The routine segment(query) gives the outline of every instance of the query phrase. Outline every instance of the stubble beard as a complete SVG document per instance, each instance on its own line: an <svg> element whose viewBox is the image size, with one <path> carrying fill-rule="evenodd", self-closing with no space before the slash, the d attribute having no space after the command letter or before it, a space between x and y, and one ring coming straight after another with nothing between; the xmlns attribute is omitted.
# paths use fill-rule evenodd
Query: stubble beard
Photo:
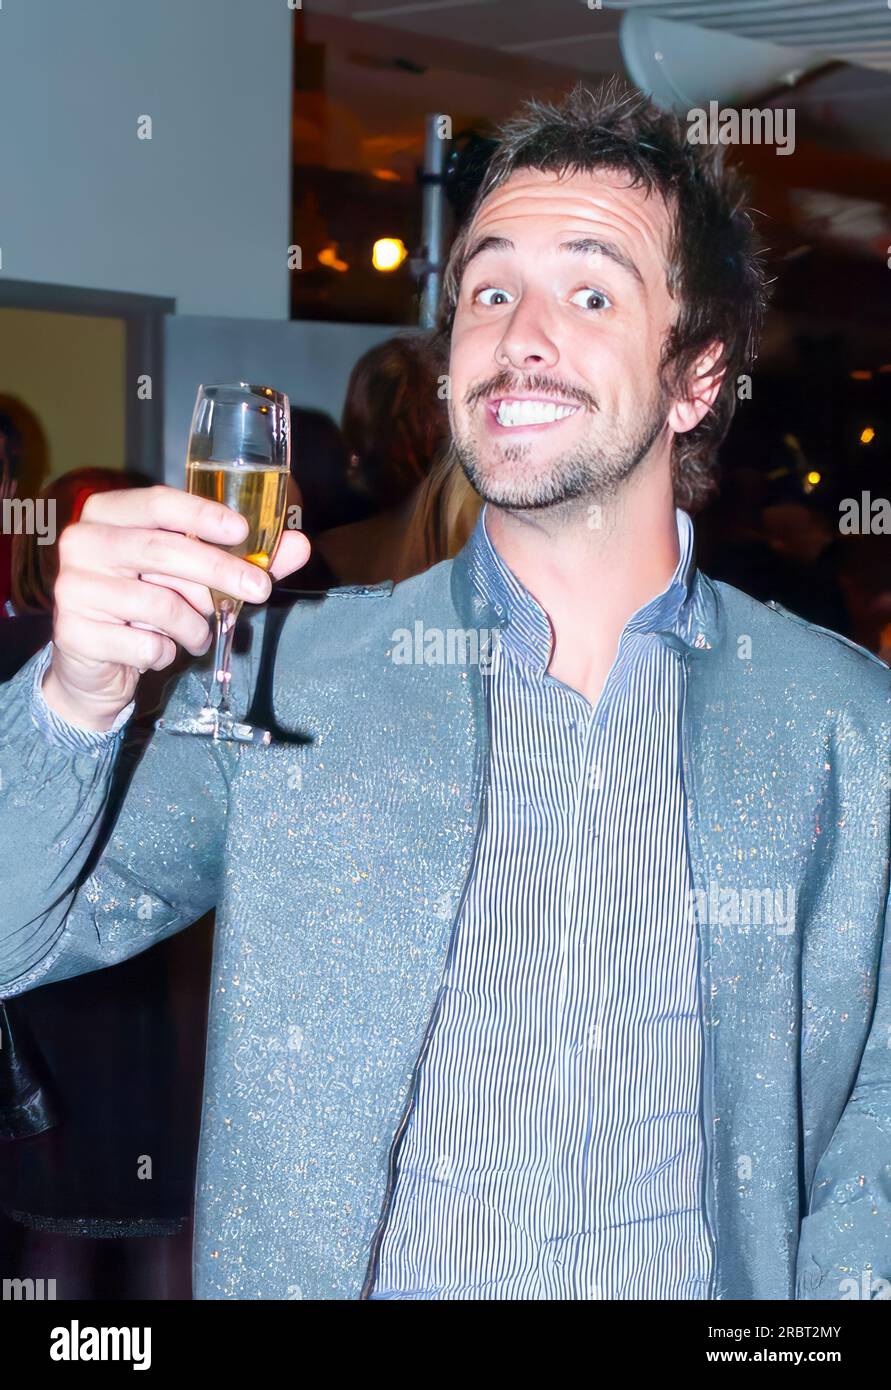
<svg viewBox="0 0 891 1390"><path fill-rule="evenodd" d="M453 458L483 501L508 510L536 510L561 507L574 511L573 503L608 505L641 464L664 427L669 409L668 393L658 384L653 396L626 426L617 420L608 425L599 411L590 412L587 437L536 468L537 445L530 441L493 444L494 462L483 462L473 432L453 432L451 447Z"/></svg>

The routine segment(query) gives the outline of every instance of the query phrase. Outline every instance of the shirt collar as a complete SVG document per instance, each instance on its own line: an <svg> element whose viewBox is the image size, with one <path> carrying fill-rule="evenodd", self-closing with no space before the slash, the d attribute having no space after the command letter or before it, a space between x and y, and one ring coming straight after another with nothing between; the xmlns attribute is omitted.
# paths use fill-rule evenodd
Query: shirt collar
<svg viewBox="0 0 891 1390"><path fill-rule="evenodd" d="M472 584L476 592L501 618L501 640L540 671L546 670L552 650L552 628L545 610L504 562L492 543L485 522L488 504L484 504L467 544L467 563ZM693 524L688 514L677 507L675 513L679 547L679 559L672 576L664 590L641 606L626 622L620 642L628 632L672 633L685 645L702 646L704 641L693 633L696 622L694 598L695 552Z"/></svg>

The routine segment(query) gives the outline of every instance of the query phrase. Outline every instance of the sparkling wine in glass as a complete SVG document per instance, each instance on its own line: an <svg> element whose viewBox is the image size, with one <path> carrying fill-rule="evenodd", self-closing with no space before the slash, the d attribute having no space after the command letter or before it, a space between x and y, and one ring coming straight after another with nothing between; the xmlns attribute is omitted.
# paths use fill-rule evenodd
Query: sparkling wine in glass
<svg viewBox="0 0 891 1390"><path fill-rule="evenodd" d="M268 387L239 383L199 388L190 432L186 472L187 492L231 507L247 518L249 529L243 542L226 547L230 553L268 570L283 530L287 505L287 487L290 471L290 410L287 396ZM216 627L212 691L203 707L175 721L159 718L155 727L164 732L212 737L219 740L266 744L272 740L269 732L239 721L230 709L229 693L232 638L243 601L212 589Z"/></svg>

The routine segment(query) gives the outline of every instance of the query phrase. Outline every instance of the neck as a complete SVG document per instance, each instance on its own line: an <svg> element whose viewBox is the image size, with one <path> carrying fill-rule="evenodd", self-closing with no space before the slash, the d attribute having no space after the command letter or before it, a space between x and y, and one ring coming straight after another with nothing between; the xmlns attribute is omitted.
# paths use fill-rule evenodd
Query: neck
<svg viewBox="0 0 891 1390"><path fill-rule="evenodd" d="M546 611L555 635L548 672L589 695L598 693L615 658L621 633L631 614L666 588L679 561L677 526L669 478L634 478L617 494L594 510L584 499L565 506L536 511L513 512L488 506L485 519L487 532L500 557Z"/></svg>

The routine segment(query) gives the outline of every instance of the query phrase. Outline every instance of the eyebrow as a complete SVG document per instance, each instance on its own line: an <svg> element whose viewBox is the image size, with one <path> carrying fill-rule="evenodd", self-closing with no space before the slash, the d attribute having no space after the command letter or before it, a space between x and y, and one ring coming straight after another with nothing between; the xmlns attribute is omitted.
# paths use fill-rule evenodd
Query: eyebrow
<svg viewBox="0 0 891 1390"><path fill-rule="evenodd" d="M607 257L638 281L641 287L645 287L643 278L634 261L615 243L598 238L580 237L561 243L557 249L562 252L584 257L598 253ZM517 249L509 238L493 235L487 235L478 240L466 254L462 269L462 276L473 259L485 251L509 251Z"/></svg>

